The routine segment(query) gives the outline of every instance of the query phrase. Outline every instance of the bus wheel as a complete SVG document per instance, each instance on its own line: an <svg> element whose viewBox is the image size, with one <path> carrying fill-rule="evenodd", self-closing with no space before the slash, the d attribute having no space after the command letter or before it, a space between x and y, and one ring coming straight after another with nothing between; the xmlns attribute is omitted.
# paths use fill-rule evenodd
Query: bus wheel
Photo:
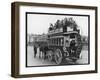
<svg viewBox="0 0 100 80"><path fill-rule="evenodd" d="M55 52L54 56L56 64L61 64L63 58L62 53L60 49L57 49Z"/></svg>
<svg viewBox="0 0 100 80"><path fill-rule="evenodd" d="M53 51L51 50L49 51L48 52L47 57L49 61L52 61L53 57L52 54L53 56Z"/></svg>

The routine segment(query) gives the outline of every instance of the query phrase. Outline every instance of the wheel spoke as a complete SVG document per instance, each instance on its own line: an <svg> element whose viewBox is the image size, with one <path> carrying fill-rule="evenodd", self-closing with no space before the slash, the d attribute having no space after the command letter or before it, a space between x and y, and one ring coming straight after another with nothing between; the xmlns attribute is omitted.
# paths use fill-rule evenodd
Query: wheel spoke
<svg viewBox="0 0 100 80"><path fill-rule="evenodd" d="M48 50L48 60L51 61L52 61L52 53L54 53L50 50L49 52Z"/></svg>
<svg viewBox="0 0 100 80"><path fill-rule="evenodd" d="M61 49L57 49L55 52L55 60L57 64L60 64L62 61L62 54L60 50Z"/></svg>

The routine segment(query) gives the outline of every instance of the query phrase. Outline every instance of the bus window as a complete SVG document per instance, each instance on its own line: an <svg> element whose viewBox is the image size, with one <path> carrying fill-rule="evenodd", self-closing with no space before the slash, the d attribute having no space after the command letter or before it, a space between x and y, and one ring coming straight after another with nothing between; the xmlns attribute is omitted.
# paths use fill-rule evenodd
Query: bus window
<svg viewBox="0 0 100 80"><path fill-rule="evenodd" d="M56 45L56 39L54 39L54 45Z"/></svg>
<svg viewBox="0 0 100 80"><path fill-rule="evenodd" d="M57 39L55 39L55 43L57 47Z"/></svg>
<svg viewBox="0 0 100 80"><path fill-rule="evenodd" d="M52 46L53 44L53 38L52 40Z"/></svg>
<svg viewBox="0 0 100 80"><path fill-rule="evenodd" d="M61 45L63 45L64 41L63 43L63 38L61 38Z"/></svg>
<svg viewBox="0 0 100 80"><path fill-rule="evenodd" d="M61 46L61 38L59 38L59 46Z"/></svg>
<svg viewBox="0 0 100 80"><path fill-rule="evenodd" d="M54 40L54 46L55 44L55 38Z"/></svg>
<svg viewBox="0 0 100 80"><path fill-rule="evenodd" d="M58 44L58 38L57 40L57 46Z"/></svg>
<svg viewBox="0 0 100 80"><path fill-rule="evenodd" d="M52 45L52 39L50 39L50 45Z"/></svg>
<svg viewBox="0 0 100 80"><path fill-rule="evenodd" d="M59 47L60 45L60 37L58 41L59 43Z"/></svg>
<svg viewBox="0 0 100 80"><path fill-rule="evenodd" d="M58 43L57 44L59 47L59 37L57 40Z"/></svg>
<svg viewBox="0 0 100 80"><path fill-rule="evenodd" d="M55 46L55 39L53 39L53 43Z"/></svg>
<svg viewBox="0 0 100 80"><path fill-rule="evenodd" d="M59 45L59 37L58 39L58 47Z"/></svg>

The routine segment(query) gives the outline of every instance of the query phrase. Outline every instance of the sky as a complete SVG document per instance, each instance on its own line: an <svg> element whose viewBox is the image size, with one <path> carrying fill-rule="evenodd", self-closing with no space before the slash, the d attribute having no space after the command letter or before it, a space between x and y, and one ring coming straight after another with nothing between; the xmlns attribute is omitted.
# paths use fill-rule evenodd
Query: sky
<svg viewBox="0 0 100 80"><path fill-rule="evenodd" d="M50 28L50 23L54 24L58 19L61 20L65 18L66 17L73 17L73 18L76 22L81 30L81 35L89 36L88 35L88 17L86 16L76 16L62 15L52 15L38 14L27 14L27 33L30 34L41 34L45 33L45 35L48 31L49 26Z"/></svg>

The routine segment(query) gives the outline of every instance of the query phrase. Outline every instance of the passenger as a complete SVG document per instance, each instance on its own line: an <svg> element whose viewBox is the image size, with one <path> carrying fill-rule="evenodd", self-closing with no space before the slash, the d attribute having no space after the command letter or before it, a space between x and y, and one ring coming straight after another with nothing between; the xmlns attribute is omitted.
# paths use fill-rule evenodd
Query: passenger
<svg viewBox="0 0 100 80"><path fill-rule="evenodd" d="M77 31L77 27L75 26L74 25L73 31Z"/></svg>
<svg viewBox="0 0 100 80"><path fill-rule="evenodd" d="M71 56L75 56L76 54L76 48L75 44L76 44L75 40L72 40L70 43L70 47L71 51L70 49L71 55Z"/></svg>

